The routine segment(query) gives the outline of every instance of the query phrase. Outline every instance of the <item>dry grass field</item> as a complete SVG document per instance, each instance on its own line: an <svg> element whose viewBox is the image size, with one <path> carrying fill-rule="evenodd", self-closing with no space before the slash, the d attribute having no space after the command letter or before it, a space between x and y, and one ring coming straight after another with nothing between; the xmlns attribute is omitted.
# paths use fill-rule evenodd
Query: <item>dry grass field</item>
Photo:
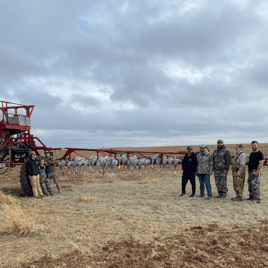
<svg viewBox="0 0 268 268"><path fill-rule="evenodd" d="M257 204L250 201L234 202L229 199L235 196L232 184L231 171L228 176L228 194L227 199L188 198L191 192L190 182L187 186L187 196L179 197L181 190L181 167L177 166L177 174L164 174L148 167L148 174L144 176L144 167L140 178L137 171L129 175L116 167L114 175L97 175L94 167L94 174L87 169L86 174L63 175L59 169L58 174L63 190L62 195L58 194L54 183L52 188L55 195L40 200L24 196L19 186L19 168L12 169L10 173L1 177L0 208L0 267L92 267L253 267L268 267L268 210L267 206L268 196L268 167L263 168L261 186L261 203ZM173 151L185 150L187 146L179 147L123 148L132 150ZM268 144L260 144L259 149L268 157ZM213 196L217 194L213 175L211 179ZM248 198L247 182L245 182L244 198ZM250 145L246 145L244 151L248 156L250 152ZM199 194L199 182L196 178L197 194ZM56 157L63 155L64 151L56 153ZM226 146L234 153L233 145ZM208 146L211 152L216 146ZM193 146L196 152L199 146Z"/></svg>

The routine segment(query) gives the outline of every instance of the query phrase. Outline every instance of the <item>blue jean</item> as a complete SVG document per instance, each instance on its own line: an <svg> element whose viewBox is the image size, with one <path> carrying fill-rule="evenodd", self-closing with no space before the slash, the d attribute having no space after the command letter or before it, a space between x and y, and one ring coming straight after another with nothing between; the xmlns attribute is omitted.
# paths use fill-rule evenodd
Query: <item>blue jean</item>
<svg viewBox="0 0 268 268"><path fill-rule="evenodd" d="M210 175L208 174L199 174L196 176L198 176L200 184L200 194L203 195L204 195L205 188L204 185L206 185L207 192L208 196L211 196L212 198L212 193L210 181Z"/></svg>

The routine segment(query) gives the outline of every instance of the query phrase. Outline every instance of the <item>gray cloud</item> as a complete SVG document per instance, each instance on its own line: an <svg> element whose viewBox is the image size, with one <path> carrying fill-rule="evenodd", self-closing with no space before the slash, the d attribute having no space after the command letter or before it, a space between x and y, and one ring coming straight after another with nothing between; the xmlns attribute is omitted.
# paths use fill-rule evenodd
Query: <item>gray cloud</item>
<svg viewBox="0 0 268 268"><path fill-rule="evenodd" d="M217 3L194 1L194 7L187 6L187 1L176 2L166 1L157 2L129 1L37 1L27 0L19 3L11 0L2 5L0 11L0 99L35 105L32 121L32 126L47 142L55 145L87 147L146 145L174 144L177 140L189 144L191 139L199 143L198 139L215 141L217 134L231 142L237 142L240 137L255 135L256 139L265 137L267 118L267 107L268 95L266 90L267 78L267 22L255 12L258 3L249 2L243 9L227 0Z"/></svg>

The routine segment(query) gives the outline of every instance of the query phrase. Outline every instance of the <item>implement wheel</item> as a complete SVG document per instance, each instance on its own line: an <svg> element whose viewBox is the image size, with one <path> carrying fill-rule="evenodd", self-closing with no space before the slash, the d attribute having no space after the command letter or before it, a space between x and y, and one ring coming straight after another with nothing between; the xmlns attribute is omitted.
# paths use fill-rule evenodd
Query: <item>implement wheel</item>
<svg viewBox="0 0 268 268"><path fill-rule="evenodd" d="M21 168L20 175L20 181L22 189L27 196L33 196L33 193L31 184L27 174L26 167L26 162L24 163L23 164Z"/></svg>

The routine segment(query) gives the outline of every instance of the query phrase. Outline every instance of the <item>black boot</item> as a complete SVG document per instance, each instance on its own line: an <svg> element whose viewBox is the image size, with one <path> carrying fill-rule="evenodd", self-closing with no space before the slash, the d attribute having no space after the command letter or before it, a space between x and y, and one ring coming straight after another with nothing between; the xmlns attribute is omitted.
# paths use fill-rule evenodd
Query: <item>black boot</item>
<svg viewBox="0 0 268 268"><path fill-rule="evenodd" d="M231 198L232 201L243 201L242 197L238 196L235 198Z"/></svg>

